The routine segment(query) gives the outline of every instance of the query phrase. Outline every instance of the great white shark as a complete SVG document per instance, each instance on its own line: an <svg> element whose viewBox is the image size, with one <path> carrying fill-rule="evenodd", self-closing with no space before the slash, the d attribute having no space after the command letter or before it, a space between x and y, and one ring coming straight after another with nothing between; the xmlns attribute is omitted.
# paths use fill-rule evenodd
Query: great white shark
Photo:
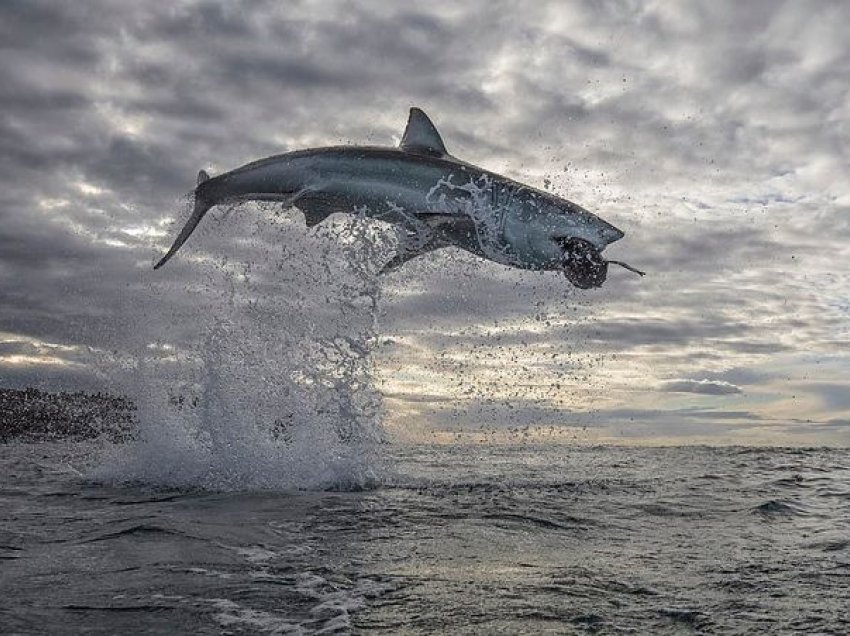
<svg viewBox="0 0 850 636"><path fill-rule="evenodd" d="M643 276L641 272L621 262L607 260L600 255L607 245L625 236L622 231L573 202L475 166L450 155L433 123L421 109L413 107L399 147L340 146L301 150L265 158L211 178L203 170L199 172L192 214L166 254L153 268L161 268L183 245L206 213L216 205L252 201L274 201L301 209L310 228L336 212L353 212L393 224L402 230L400 244L394 257L381 271L393 270L413 258L439 248L453 246L506 265L529 270L553 270L563 272L572 284L583 289L598 287L606 280L608 263L616 263Z"/></svg>

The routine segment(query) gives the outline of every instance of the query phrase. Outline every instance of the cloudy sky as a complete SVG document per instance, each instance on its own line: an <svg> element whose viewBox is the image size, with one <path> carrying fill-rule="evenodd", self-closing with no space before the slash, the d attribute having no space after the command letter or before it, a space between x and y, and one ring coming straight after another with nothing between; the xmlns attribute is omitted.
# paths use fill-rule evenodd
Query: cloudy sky
<svg viewBox="0 0 850 636"><path fill-rule="evenodd" d="M199 167L217 173L270 154L325 144L397 144L411 105L430 113L452 154L576 201L627 232L608 252L649 272L643 280L613 267L604 289L580 293L558 275L512 271L451 250L415 261L382 281L374 372L385 399L387 427L401 437L471 435L487 430L555 438L629 442L850 444L850 40L847 2L497 2L52 2L11 0L0 5L0 385L93 389L103 384L103 362L95 371L91 351L111 351L116 361L142 338L179 344L209 278L209 263L252 262L265 253L258 215L275 213L253 208L207 220L178 258L155 274L150 266L168 245ZM313 286L298 247L319 241L294 221L286 225L285 241L301 290ZM141 313L162 332L142 336L129 317Z"/></svg>

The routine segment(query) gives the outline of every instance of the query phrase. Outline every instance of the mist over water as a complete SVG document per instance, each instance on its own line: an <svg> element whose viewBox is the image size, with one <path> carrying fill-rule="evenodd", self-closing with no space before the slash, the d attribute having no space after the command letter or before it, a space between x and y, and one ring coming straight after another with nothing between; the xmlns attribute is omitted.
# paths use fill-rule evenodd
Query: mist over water
<svg viewBox="0 0 850 636"><path fill-rule="evenodd" d="M149 272L146 284L125 309L127 347L118 361L113 353L101 356L105 375L112 391L128 396L138 407L139 439L131 444L107 448L104 459L90 476L106 483L138 483L209 490L359 488L372 484L380 475L381 399L372 382L370 350L375 339L379 288L375 271L389 243L374 226L356 218L307 232L297 214L269 206L242 205L217 215L179 256L185 263L172 279ZM243 262L209 258L204 252L214 234L232 239L232 234L247 236L250 256ZM164 285L185 285L184 303L162 312L156 298Z"/></svg>

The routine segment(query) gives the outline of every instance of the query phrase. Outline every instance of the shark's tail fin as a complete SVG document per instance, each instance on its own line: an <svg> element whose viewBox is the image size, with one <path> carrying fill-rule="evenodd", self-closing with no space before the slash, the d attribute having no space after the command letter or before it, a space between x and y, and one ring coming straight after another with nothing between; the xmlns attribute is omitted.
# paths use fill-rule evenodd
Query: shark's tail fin
<svg viewBox="0 0 850 636"><path fill-rule="evenodd" d="M179 249L184 244L206 213L213 205L202 195L200 186L209 179L209 175L205 171L201 170L198 175L198 186L195 191L194 196L194 208L191 216L182 229L169 250L165 255L154 267L155 270L163 266Z"/></svg>

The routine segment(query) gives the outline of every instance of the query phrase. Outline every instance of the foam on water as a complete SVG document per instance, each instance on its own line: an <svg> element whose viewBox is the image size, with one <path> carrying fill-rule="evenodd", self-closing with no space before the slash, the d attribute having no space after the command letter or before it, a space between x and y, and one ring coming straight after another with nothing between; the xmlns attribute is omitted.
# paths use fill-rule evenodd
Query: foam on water
<svg viewBox="0 0 850 636"><path fill-rule="evenodd" d="M355 218L307 233L299 220L272 208L256 211L246 204L234 215L220 215L181 257L194 260L188 274L186 264L166 278L153 279L127 304L127 350L108 354L103 366L114 389L128 396L138 405L139 439L128 445L111 447L92 477L112 483L142 482L156 485L219 490L323 488L360 488L380 478L381 398L373 386L369 355L376 328L375 314L379 291L374 270L388 245L375 228ZM198 257L199 250L224 236L228 240L215 253L229 253L232 258L219 261Z"/></svg>

